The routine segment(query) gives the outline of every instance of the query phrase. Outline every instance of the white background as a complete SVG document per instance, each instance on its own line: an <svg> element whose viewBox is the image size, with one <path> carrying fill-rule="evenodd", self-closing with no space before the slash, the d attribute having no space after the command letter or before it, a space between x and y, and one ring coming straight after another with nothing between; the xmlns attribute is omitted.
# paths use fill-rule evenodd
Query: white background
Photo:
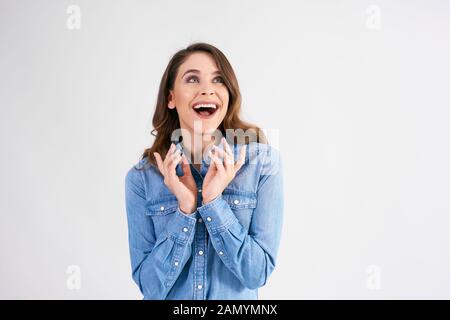
<svg viewBox="0 0 450 320"><path fill-rule="evenodd" d="M159 82L171 55L195 41L209 42L223 51L235 69L243 97L243 118L279 135L271 141L283 153L285 181L285 220L277 265L267 285L260 289L260 299L365 299L450 298L449 216L450 210L450 87L450 2L444 1L42 1L0 1L0 200L0 298L47 299L138 299L142 298L131 277L124 198L124 176L151 141L151 123ZM67 28L67 8L73 4L81 9L81 29ZM69 265L79 266L81 288L72 290L67 286Z"/></svg>

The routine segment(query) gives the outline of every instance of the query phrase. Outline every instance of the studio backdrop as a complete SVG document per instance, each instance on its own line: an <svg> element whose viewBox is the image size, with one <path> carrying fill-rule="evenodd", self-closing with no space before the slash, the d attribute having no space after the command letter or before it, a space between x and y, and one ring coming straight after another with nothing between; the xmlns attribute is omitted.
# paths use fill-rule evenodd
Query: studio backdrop
<svg viewBox="0 0 450 320"><path fill-rule="evenodd" d="M450 5L448 1L259 1L86 1L0 0L0 299L139 299L143 298L131 276L124 189L126 173L153 141L151 122L161 77L172 54L194 42L207 42L223 50L235 70L242 96L242 118L263 128L271 145L279 150L284 164L284 222L276 266L266 285L260 288L260 299L369 299L450 298L450 257L448 252L450 220L450 89Z"/></svg>

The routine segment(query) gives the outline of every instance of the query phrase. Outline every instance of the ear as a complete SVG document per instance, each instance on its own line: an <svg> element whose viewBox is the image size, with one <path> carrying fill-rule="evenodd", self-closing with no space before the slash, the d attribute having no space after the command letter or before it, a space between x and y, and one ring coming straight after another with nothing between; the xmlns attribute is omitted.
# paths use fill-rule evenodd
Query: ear
<svg viewBox="0 0 450 320"><path fill-rule="evenodd" d="M175 103L173 95L173 90L171 90L169 91L168 102L168 108L170 109L174 109L175 107Z"/></svg>

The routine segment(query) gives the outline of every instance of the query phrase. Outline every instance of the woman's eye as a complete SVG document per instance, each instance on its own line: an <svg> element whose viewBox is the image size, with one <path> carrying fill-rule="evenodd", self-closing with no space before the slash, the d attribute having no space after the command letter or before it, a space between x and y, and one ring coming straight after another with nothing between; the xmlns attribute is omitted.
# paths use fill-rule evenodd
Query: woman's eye
<svg viewBox="0 0 450 320"><path fill-rule="evenodd" d="M195 76L191 76L187 78L187 82L191 82L191 79L197 79L197 77Z"/></svg>
<svg viewBox="0 0 450 320"><path fill-rule="evenodd" d="M191 83L195 83L192 81L190 80L196 80L194 81L198 82L198 77L196 76L191 76L186 79L186 82ZM214 79L215 82L224 83L224 79L220 76ZM217 80L219 81L216 81Z"/></svg>

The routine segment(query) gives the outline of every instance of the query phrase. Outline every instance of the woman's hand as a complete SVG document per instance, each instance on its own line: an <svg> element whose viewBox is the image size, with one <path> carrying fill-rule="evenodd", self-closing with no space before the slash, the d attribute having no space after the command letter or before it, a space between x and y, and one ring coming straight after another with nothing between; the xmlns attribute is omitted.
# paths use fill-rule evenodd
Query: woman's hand
<svg viewBox="0 0 450 320"><path fill-rule="evenodd" d="M205 204L211 201L221 194L225 188L234 178L236 173L242 166L244 164L246 151L246 144L241 148L238 161L235 164L233 151L232 151L225 138L222 138L222 143L224 146L224 151L214 145L212 150L217 151L213 154L209 150L209 155L211 159L211 162L203 183L203 189L202 193L203 199L203 203ZM224 161L223 161L218 157L217 153L219 154Z"/></svg>
<svg viewBox="0 0 450 320"><path fill-rule="evenodd" d="M197 207L197 187L191 172L189 163L184 154L181 157L179 149L174 152L175 146L172 142L164 160L162 160L160 155L156 151L154 154L159 170L164 178L164 182L171 192L174 194L178 201L180 208L183 213L189 214L195 211ZM175 168L182 159L182 167L184 174L182 177L177 177Z"/></svg>

